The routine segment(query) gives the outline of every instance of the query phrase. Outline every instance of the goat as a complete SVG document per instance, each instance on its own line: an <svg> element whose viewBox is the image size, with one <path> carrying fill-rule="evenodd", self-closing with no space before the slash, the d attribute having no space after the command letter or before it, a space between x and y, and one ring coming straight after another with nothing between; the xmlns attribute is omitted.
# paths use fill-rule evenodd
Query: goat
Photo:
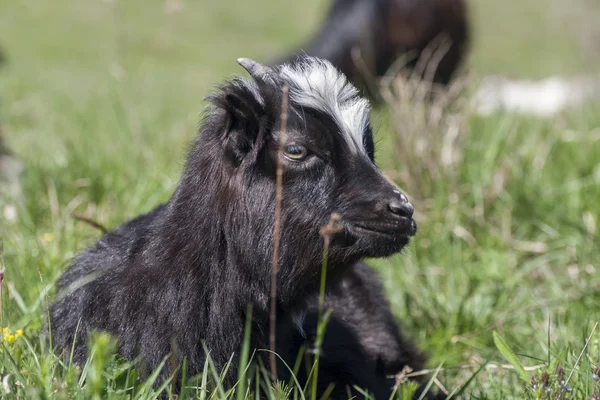
<svg viewBox="0 0 600 400"><path fill-rule="evenodd" d="M405 55L409 58L407 64L409 70L414 69L425 50L439 35L444 35L449 41L448 48L439 61L433 77L433 82L443 85L447 85L462 62L468 49L470 33L466 0L334 0L322 25L312 40L293 55L284 58L281 62L295 61L300 53L326 59L343 72L355 85L359 86L373 98L377 97L368 80L385 74L400 55ZM425 70L418 70L419 78L425 78ZM426 58L434 62L431 56L423 56ZM357 59L354 54L359 55L362 60ZM359 52L353 53L356 48Z"/></svg>
<svg viewBox="0 0 600 400"><path fill-rule="evenodd" d="M289 87L288 119L282 158L283 174L278 283L277 287L278 351L290 357L312 336L324 246L320 231L334 213L341 214L341 229L329 238L327 305L333 308L334 325L324 345L324 365L346 357L355 361L344 377L326 369L323 373L341 387L359 382L382 398L392 393L386 375L396 373L405 365L421 367L422 355L400 335L375 273L359 260L365 257L387 257L403 249L417 230L408 198L380 173L374 162L374 149L368 102L328 61L307 57L301 61L272 68L247 59L237 60L254 79L235 78L224 84L208 98L210 103L179 183L169 201L105 234L95 245L80 255L58 280L58 299L50 307L50 326L55 349L71 353L77 363L85 362L87 336L94 330L106 331L118 337L118 352L129 360L141 356L141 372L155 369L169 352L179 366L186 360L188 377L202 372L206 357L203 343L217 369L223 368L232 356L240 352L248 304L253 305L251 343L253 349L268 348L271 259L273 255L276 166L281 124L283 84ZM234 356L225 381L231 383L235 377L238 359ZM348 344L346 353L328 352L342 341ZM164 367L162 378L174 372Z"/></svg>

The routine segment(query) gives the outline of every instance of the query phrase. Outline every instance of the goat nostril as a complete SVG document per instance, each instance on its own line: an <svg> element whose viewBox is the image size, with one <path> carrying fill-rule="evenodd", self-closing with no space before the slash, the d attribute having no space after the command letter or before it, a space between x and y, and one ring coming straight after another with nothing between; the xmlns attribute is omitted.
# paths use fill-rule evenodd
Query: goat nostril
<svg viewBox="0 0 600 400"><path fill-rule="evenodd" d="M399 200L396 199L391 201L388 205L389 210L393 213L402 217L408 218L412 218L414 211L413 206L407 201L405 196L404 196Z"/></svg>

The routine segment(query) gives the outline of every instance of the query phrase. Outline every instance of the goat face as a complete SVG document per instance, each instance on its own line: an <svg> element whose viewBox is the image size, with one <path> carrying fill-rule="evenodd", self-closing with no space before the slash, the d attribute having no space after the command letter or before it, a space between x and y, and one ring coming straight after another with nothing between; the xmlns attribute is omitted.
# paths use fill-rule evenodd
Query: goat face
<svg viewBox="0 0 600 400"><path fill-rule="evenodd" d="M233 234L245 237L245 248L238 249L241 258L260 249L272 249L277 158L282 132L282 86L287 85L289 89L289 102L283 142L283 195L281 217L281 264L293 269L298 260L320 264L323 249L319 229L328 223L333 212L342 216L341 231L332 236L329 259L334 264L348 263L363 257L384 257L400 251L416 231L412 206L407 199L377 168L374 162L374 147L367 100L359 97L357 89L327 61L308 57L299 62L270 69L246 58L237 61L252 74L253 81L241 79L231 81L211 101L227 115L225 127L209 131L220 131L219 138L223 151L216 159L227 159L227 168L234 176L236 194L226 196L235 199L235 212L229 213L236 218L228 222ZM272 253L263 253L260 262L268 262ZM302 271L312 275L315 271Z"/></svg>

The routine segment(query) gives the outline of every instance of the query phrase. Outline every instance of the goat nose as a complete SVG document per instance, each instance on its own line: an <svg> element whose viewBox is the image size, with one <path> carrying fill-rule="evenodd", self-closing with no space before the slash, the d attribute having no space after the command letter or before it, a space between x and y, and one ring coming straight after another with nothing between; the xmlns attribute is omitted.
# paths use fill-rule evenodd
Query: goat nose
<svg viewBox="0 0 600 400"><path fill-rule="evenodd" d="M388 207L391 212L399 216L404 217L409 219L412 218L414 212L414 208L405 195L399 192L399 197L395 198L388 203Z"/></svg>

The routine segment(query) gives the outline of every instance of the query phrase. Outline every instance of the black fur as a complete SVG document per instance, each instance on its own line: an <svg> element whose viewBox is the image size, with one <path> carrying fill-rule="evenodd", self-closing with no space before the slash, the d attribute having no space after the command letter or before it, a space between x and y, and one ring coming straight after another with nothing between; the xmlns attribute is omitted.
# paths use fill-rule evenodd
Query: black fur
<svg viewBox="0 0 600 400"><path fill-rule="evenodd" d="M92 330L108 331L119 339L118 352L130 360L140 355L146 371L156 368L170 351L178 365L186 358L188 377L201 372L205 361L204 342L216 367L221 369L233 354L239 354L248 304L253 306L251 339L253 348L268 348L270 273L274 236L275 170L281 113L281 81L231 79L209 98L210 106L188 157L181 181L170 200L147 214L137 217L107 234L75 260L58 282L59 295L50 310L53 345L68 355L74 342L74 360L80 364L87 358L86 338ZM391 386L385 375L399 372L405 364L420 369L423 358L400 335L375 273L359 261L364 257L387 257L402 250L416 230L411 210L408 215L391 211L391 203L406 202L405 197L379 172L373 161L373 144L370 127L363 132L365 152L351 153L334 120L323 113L290 102L286 142L307 146L310 155L302 162L285 159L277 299L280 328L278 332L279 349L292 363L300 345L310 339L316 323L316 299L324 244L319 232L334 212L342 216L342 230L333 236L329 253L327 306L335 309L323 351L322 382L333 381L340 388L357 382L384 399ZM236 377L236 357L227 377L229 383ZM301 315L307 315L301 330L296 322ZM163 380L171 371L167 366L162 375ZM346 351L335 349L346 342Z"/></svg>
<svg viewBox="0 0 600 400"><path fill-rule="evenodd" d="M444 33L451 42L451 46L439 64L434 76L434 82L444 85L448 84L463 60L469 46L470 30L466 0L334 0L319 30L311 41L281 62L295 61L298 56L307 55L327 59L343 72L355 84L362 87L372 97L377 98L377 93L372 92L372 85L368 85L365 79L370 76L375 78L383 76L400 55L415 52L415 57L420 57L424 49L439 35ZM367 70L358 68L352 54L353 48L357 48ZM408 64L409 70L414 67L417 62L412 61Z"/></svg>

